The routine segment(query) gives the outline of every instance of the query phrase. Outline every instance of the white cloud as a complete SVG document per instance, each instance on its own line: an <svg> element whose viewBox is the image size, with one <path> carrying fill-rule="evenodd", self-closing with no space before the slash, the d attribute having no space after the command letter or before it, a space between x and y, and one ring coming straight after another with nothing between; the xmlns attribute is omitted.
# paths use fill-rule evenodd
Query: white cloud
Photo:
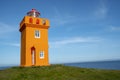
<svg viewBox="0 0 120 80"><path fill-rule="evenodd" d="M55 6L54 8L54 15L53 13L54 17L53 15L52 18L50 20L52 25L56 26L59 26L72 23L72 22L76 22L74 21L78 18L77 17L67 13L66 15L65 11L63 15ZM54 24L52 24L52 23L53 23Z"/></svg>
<svg viewBox="0 0 120 80"><path fill-rule="evenodd" d="M62 17L57 16L52 19L51 20L52 24L53 22L55 26L58 26L68 24L72 22L73 22L73 20L74 16L66 15L63 16L65 17L60 16Z"/></svg>
<svg viewBox="0 0 120 80"><path fill-rule="evenodd" d="M4 33L7 33L12 32L17 30L17 28L7 24L0 22L0 28L1 32L0 30L0 35Z"/></svg>
<svg viewBox="0 0 120 80"><path fill-rule="evenodd" d="M1 43L4 45L12 46L16 47L20 47L20 43L9 43L5 42L7 43Z"/></svg>
<svg viewBox="0 0 120 80"><path fill-rule="evenodd" d="M50 45L56 47L57 46L61 46L70 44L83 43L87 43L98 42L102 40L98 38L93 37L95 38L91 37L72 37L70 38L58 41L50 42Z"/></svg>
<svg viewBox="0 0 120 80"><path fill-rule="evenodd" d="M99 6L98 4L98 7L95 11L94 13L96 15L94 16L101 19L106 17L108 10L107 6L106 6L104 1L102 1L101 1Z"/></svg>
<svg viewBox="0 0 120 80"><path fill-rule="evenodd" d="M11 46L20 47L20 43L10 43L9 45Z"/></svg>
<svg viewBox="0 0 120 80"><path fill-rule="evenodd" d="M110 26L110 30L113 31L120 31L120 27L112 26Z"/></svg>

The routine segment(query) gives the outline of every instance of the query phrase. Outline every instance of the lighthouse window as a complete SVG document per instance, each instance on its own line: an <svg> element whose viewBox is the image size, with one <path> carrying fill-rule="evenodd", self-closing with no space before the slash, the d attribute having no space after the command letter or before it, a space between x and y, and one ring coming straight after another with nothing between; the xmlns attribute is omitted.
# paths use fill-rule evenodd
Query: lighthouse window
<svg viewBox="0 0 120 80"><path fill-rule="evenodd" d="M39 20L37 18L36 23L37 24L39 24Z"/></svg>
<svg viewBox="0 0 120 80"><path fill-rule="evenodd" d="M40 59L43 59L44 57L44 51L40 51Z"/></svg>
<svg viewBox="0 0 120 80"><path fill-rule="evenodd" d="M33 23L33 19L31 17L29 20L29 23Z"/></svg>
<svg viewBox="0 0 120 80"><path fill-rule="evenodd" d="M39 30L35 30L35 38L40 38L40 31Z"/></svg>

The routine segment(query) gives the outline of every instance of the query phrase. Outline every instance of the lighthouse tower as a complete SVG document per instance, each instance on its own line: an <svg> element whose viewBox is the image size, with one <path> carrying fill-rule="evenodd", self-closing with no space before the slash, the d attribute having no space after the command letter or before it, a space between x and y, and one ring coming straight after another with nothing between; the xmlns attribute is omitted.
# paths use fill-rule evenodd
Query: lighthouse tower
<svg viewBox="0 0 120 80"><path fill-rule="evenodd" d="M24 17L20 24L20 27L19 31L21 32L21 56L20 60L21 58L20 66L45 66L49 65L49 61L48 48L49 48L48 45L48 29L50 25L49 24L49 20L45 18L40 18L39 15L40 17L40 13L35 9L33 9L26 14L28 15Z"/></svg>

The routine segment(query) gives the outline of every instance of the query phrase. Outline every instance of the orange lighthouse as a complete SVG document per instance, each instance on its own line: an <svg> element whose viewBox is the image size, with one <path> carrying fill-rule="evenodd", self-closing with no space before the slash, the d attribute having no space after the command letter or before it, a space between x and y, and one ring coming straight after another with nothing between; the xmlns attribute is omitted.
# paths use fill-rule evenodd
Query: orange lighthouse
<svg viewBox="0 0 120 80"><path fill-rule="evenodd" d="M49 20L45 18L40 18L39 15L40 17L40 13L35 9L33 9L26 14L28 15L24 17L20 24L20 28L19 30L21 33L21 59L20 66L45 66L49 65L49 61L48 48L49 48L48 43L48 29L50 25L49 24Z"/></svg>

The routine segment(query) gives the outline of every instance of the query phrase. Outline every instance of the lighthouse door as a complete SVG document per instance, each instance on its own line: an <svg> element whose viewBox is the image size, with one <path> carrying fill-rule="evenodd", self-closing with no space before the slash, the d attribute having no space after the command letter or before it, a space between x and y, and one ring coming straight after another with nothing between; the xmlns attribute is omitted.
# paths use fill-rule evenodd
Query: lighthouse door
<svg viewBox="0 0 120 80"><path fill-rule="evenodd" d="M35 47L31 48L31 55L32 65L35 65L35 48L33 48Z"/></svg>

